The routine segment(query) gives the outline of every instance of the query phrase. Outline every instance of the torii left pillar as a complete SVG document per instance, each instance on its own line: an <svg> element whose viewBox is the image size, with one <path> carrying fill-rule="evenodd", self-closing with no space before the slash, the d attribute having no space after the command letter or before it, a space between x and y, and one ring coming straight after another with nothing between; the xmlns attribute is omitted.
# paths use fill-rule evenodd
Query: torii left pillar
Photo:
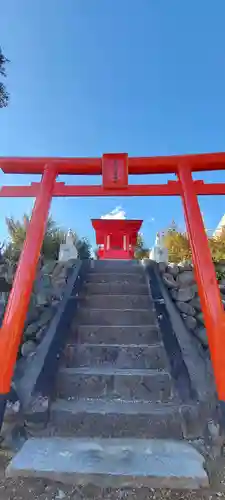
<svg viewBox="0 0 225 500"><path fill-rule="evenodd" d="M10 392L11 381L23 330L31 295L44 236L47 220L55 183L56 173L54 166L47 165L44 170L37 197L34 206L26 237L17 268L11 293L8 302L2 326L0 330L0 425L0 429L2 422L8 393Z"/></svg>

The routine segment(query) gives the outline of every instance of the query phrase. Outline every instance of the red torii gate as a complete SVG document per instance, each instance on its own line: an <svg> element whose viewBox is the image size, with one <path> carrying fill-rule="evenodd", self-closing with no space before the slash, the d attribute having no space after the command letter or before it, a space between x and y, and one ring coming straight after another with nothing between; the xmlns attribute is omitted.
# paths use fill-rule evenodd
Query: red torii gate
<svg viewBox="0 0 225 500"><path fill-rule="evenodd" d="M0 425L4 410L5 403L9 391L15 363L29 303L48 216L52 196L175 196L181 196L183 204L186 224L190 242L200 298L209 340L209 346L219 400L225 404L225 316L206 234L198 202L197 195L225 195L225 183L206 184L202 181L193 181L192 172L200 171L225 170L225 153L214 153L209 154L157 157L133 157L129 158L127 154L106 154L101 158L0 158L0 167L4 173L25 174L42 174L41 182L36 183L26 186L3 186L0 190L0 197L35 197L36 199L23 248L18 265L0 333ZM170 174L176 173L178 180L156 185L129 185L128 180L129 174ZM102 175L102 184L98 186L71 186L55 180L59 174L64 175Z"/></svg>

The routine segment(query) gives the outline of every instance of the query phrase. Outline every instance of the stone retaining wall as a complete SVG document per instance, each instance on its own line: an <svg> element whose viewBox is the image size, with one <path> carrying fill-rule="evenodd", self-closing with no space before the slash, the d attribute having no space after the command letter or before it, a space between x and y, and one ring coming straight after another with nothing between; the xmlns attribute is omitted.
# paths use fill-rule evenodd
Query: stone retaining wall
<svg viewBox="0 0 225 500"><path fill-rule="evenodd" d="M208 351L208 340L202 311L193 269L192 265L188 263L178 265L172 263L168 265L164 263L159 263L159 269L161 273L163 281L170 292L171 296L177 307L188 329L199 341L205 351ZM225 281L223 277L218 281L221 294L222 301L225 306ZM225 269L225 265L221 263L222 264L217 264L217 268L220 272L221 277Z"/></svg>
<svg viewBox="0 0 225 500"><path fill-rule="evenodd" d="M22 339L18 355L19 358L24 357L33 356L37 348L44 336L48 326L56 311L59 303L63 296L68 277L77 264L77 260L70 260L67 262L47 261L38 272L34 285ZM0 263L0 277L4 277L7 281L12 283L15 269L5 263ZM0 303L0 323L3 318L8 296L3 291Z"/></svg>

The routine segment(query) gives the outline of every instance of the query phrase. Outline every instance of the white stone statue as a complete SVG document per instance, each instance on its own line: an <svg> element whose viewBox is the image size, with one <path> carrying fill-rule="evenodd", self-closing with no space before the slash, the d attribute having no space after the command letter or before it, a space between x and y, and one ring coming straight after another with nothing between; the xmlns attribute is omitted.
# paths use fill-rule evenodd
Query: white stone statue
<svg viewBox="0 0 225 500"><path fill-rule="evenodd" d="M156 236L155 244L150 252L149 257L150 259L155 261L159 263L160 262L164 262L168 263L168 251L164 244L164 233L161 233L160 235L159 231Z"/></svg>
<svg viewBox="0 0 225 500"><path fill-rule="evenodd" d="M78 254L74 241L73 233L71 229L69 229L67 234L66 237L66 242L60 245L59 256L58 260L60 261L64 261L65 262L71 259L77 259L78 255Z"/></svg>
<svg viewBox="0 0 225 500"><path fill-rule="evenodd" d="M74 238L73 233L71 229L69 229L66 236L66 241L65 243L69 246L73 246L74 244Z"/></svg>

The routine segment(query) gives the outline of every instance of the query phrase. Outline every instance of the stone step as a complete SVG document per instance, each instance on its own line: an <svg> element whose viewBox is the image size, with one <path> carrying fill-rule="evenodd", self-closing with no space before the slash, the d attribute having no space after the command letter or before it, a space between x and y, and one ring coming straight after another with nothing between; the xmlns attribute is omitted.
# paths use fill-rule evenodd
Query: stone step
<svg viewBox="0 0 225 500"><path fill-rule="evenodd" d="M51 406L51 424L57 428L57 435L62 436L69 435L79 437L124 437L167 438L182 439L182 418L179 412L179 407L168 403L154 403L135 401L111 400L111 401L96 399L63 400L57 399Z"/></svg>
<svg viewBox="0 0 225 500"><path fill-rule="evenodd" d="M91 294L95 294L106 295L106 294L115 295L121 294L128 295L149 295L148 287L147 284L132 284L132 286L128 283L109 282L107 283L96 283L90 282L83 285L82 291L87 295Z"/></svg>
<svg viewBox="0 0 225 500"><path fill-rule="evenodd" d="M114 273L88 273L86 277L85 278L85 282L88 283L112 283L133 285L134 284L146 284L146 276L144 272L142 273L118 273L112 272Z"/></svg>
<svg viewBox="0 0 225 500"><path fill-rule="evenodd" d="M172 396L171 385L171 378L169 373L163 370L125 369L118 369L111 367L102 367L65 368L61 368L58 373L57 394L59 398L67 398L71 397L82 398L104 398L113 399L120 398L128 400L169 401Z"/></svg>
<svg viewBox="0 0 225 500"><path fill-rule="evenodd" d="M125 310L117 309L99 309L80 307L77 311L75 322L80 325L111 325L118 326L141 325L149 325L147 324L156 325L156 317L155 313L151 308L147 309L123 309Z"/></svg>
<svg viewBox="0 0 225 500"><path fill-rule="evenodd" d="M143 273L144 269L142 265L137 261L114 260L113 260L96 260L91 262L91 265L88 272L93 273L99 272L108 273L114 272L121 273Z"/></svg>
<svg viewBox="0 0 225 500"><path fill-rule="evenodd" d="M208 478L204 468L204 459L190 444L181 441L134 439L113 439L63 438L50 437L42 438L28 439L7 467L6 472L6 477L37 477L70 484L95 486L102 488L117 488L135 487L189 489L196 489L209 486Z"/></svg>
<svg viewBox="0 0 225 500"><path fill-rule="evenodd" d="M67 367L113 366L117 368L154 369L166 368L167 362L164 346L161 344L151 345L137 345L95 344L81 344L68 344L64 350L63 364Z"/></svg>
<svg viewBox="0 0 225 500"><path fill-rule="evenodd" d="M76 337L79 343L99 344L103 343L114 344L146 344L151 345L159 342L161 335L158 326L154 325L131 325L127 326L101 325L77 325L74 323L71 329L72 337Z"/></svg>
<svg viewBox="0 0 225 500"><path fill-rule="evenodd" d="M105 309L147 309L151 307L151 298L147 295L106 295L100 295L95 294L91 295L87 295L84 297L80 296L79 302L82 307L96 308Z"/></svg>

